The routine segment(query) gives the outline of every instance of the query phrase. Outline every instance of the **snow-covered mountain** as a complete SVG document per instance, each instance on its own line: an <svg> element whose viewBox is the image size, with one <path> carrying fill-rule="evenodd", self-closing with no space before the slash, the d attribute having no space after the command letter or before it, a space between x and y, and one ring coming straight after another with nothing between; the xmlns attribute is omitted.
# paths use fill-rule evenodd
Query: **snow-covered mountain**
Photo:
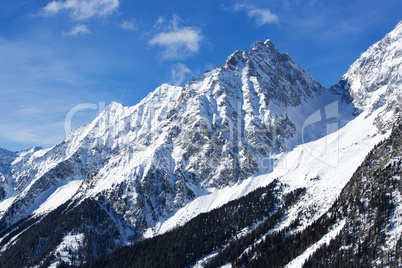
<svg viewBox="0 0 402 268"><path fill-rule="evenodd" d="M76 199L100 195L113 204L115 211L122 220L139 231L180 208L195 197L206 187L221 188L246 179L260 170L260 160L287 150L286 143L296 135L296 121L291 121L285 110L297 107L324 93L324 89L303 69L292 61L287 54L281 55L269 41L259 43L249 52L237 51L229 57L225 65L203 75L182 88L163 85L150 94L138 106L124 107L117 103L112 103L90 124L74 131L61 143L49 149L21 154L5 173L11 187L5 198L11 205L3 210L1 222L5 227L27 215L43 210L45 200L60 187L75 188L81 180Z"/></svg>
<svg viewBox="0 0 402 268"><path fill-rule="evenodd" d="M16 153L0 150L0 245L2 254L0 260L4 264L18 256L21 260L20 265L55 265L62 260L77 258L84 262L114 251L118 246L133 242L137 239L163 233L189 221L198 215L223 205L277 179L282 186L279 194L284 196L300 189L306 189L299 201L288 207L288 215L277 223L277 230L288 228L297 219L299 223L293 231L302 230L323 215L333 204L369 151L390 133L391 127L400 113L402 77L402 23L382 40L371 47L353 64L338 84L328 89L324 88L286 54L280 54L271 41L258 42L251 51L235 51L227 60L225 64L180 87L163 84L134 107L126 107L113 102L91 123L75 130L61 143L49 149L34 148Z"/></svg>
<svg viewBox="0 0 402 268"><path fill-rule="evenodd" d="M359 59L352 64L348 71L342 78L338 86L344 92L348 92L353 100L354 106L357 113L368 110L370 114L378 109L379 107L386 106L385 111L378 115L377 122L377 127L381 130L389 130L393 120L383 116L386 114L397 114L401 111L402 95L401 91L402 81L402 22L400 22L393 31L388 34L381 40L370 47L366 52L362 53ZM392 110L394 113L387 113Z"/></svg>

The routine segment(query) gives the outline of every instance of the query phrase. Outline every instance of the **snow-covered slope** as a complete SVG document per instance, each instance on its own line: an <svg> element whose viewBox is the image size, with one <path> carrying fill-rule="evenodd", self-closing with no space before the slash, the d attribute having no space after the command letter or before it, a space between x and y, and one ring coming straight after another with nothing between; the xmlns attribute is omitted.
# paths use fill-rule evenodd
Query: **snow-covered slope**
<svg viewBox="0 0 402 268"><path fill-rule="evenodd" d="M298 188L306 188L307 191L303 198L290 212L289 217L278 228L288 226L301 212L305 213L304 223L299 227L302 229L320 216L331 206L345 185L371 149L387 135L380 135L373 125L375 119L380 110L366 118L366 113L362 114L339 130L315 141L297 146L291 151L275 156L278 160L270 173L249 178L233 186L226 187L222 189L210 189L208 193L194 200L178 211L175 215L151 228L146 232L145 237L163 233L190 220L198 214L210 211L230 201L245 195L259 187L266 186L275 179L287 186L284 192L290 192ZM321 148L321 152L315 150Z"/></svg>
<svg viewBox="0 0 402 268"><path fill-rule="evenodd" d="M11 253L21 239L37 228L35 234L42 241L50 241L47 247L38 247L34 243L24 251L44 259L51 258L62 244L69 243L62 237L84 235L82 246L87 252L87 260L112 251L119 245L129 243L142 236L151 236L162 233L202 213L222 205L278 178L288 192L301 187L308 189L302 201L296 204L286 220L279 225L279 229L288 226L297 215L305 213L298 228L302 229L316 219L330 207L365 156L377 142L387 136L396 114L400 114L401 82L401 23L381 41L375 44L356 61L338 84L326 90L301 67L292 61L288 54L280 54L270 41L258 42L250 52L236 51L227 60L225 64L180 87L163 84L134 107L126 107L113 102L91 123L75 130L61 143L49 149L33 149L16 153L0 153L0 176L3 196L0 196L0 246L3 251ZM57 229L57 235L52 238L44 231L46 224ZM86 219L85 223L74 221L64 224L66 218ZM99 227L104 222L109 224L107 228ZM60 220L63 227L56 225Z"/></svg>
<svg viewBox="0 0 402 268"><path fill-rule="evenodd" d="M211 210L248 193L257 188L268 184L278 177L281 182L289 185L289 191L305 186L308 190L305 200L290 216L284 226L291 223L300 211L310 214L306 219L305 226L317 218L331 206L343 188L367 154L376 144L389 134L390 128L401 113L402 95L402 22L397 25L395 29L361 55L359 59L354 62L338 84L333 86L329 92L338 94L338 98L328 93L322 94L315 105L311 105L315 100L295 108L287 109L287 115L294 123L305 124L296 126L298 131L306 130L306 133L298 133L297 138L290 141L300 145L289 151L271 157L276 160L273 170L267 174L251 178L231 187L221 189L212 189L210 194L199 197L180 210L171 218L149 229L145 236L151 236L165 232L187 221L200 213L206 212ZM318 130L323 128L323 122L331 128L330 124L334 122L336 131L320 139L316 136L312 138L313 142L306 142L309 132L316 134ZM308 120L308 115L313 116L317 106L325 111L324 116L318 115L319 120L314 120L312 129L303 128ZM352 120L350 114L357 112L358 116ZM335 113L335 120L329 121L331 113Z"/></svg>

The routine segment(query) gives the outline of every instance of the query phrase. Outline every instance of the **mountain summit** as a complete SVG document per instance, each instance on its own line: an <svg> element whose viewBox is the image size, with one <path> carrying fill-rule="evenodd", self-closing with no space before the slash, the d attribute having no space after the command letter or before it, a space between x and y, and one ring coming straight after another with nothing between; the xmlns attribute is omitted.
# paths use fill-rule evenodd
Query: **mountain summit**
<svg viewBox="0 0 402 268"><path fill-rule="evenodd" d="M393 31L389 33L381 40L368 48L366 52L362 53L358 60L353 63L347 72L342 78L340 82L344 91L348 91L353 100L355 109L359 113L365 110L372 112L383 106L387 106L386 111L394 111L394 115L399 113L401 109L402 97L401 89L402 81L402 22L400 22ZM383 113L378 115L377 122L379 129L387 128L387 130L390 128L392 120L385 118Z"/></svg>

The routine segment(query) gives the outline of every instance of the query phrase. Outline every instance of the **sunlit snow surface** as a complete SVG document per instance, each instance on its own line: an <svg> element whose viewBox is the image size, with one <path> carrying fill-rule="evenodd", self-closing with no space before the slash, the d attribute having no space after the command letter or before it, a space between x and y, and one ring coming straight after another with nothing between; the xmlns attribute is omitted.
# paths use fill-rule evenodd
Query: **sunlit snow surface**
<svg viewBox="0 0 402 268"><path fill-rule="evenodd" d="M82 246L84 242L84 234L67 234L63 239L59 246L58 246L56 250L57 254L57 258L56 259L49 267L54 268L58 267L61 261L62 261L67 264L71 265L72 264L71 257L73 254L76 258L79 254L79 250L80 246Z"/></svg>
<svg viewBox="0 0 402 268"><path fill-rule="evenodd" d="M224 204L245 195L259 187L266 186L275 179L289 186L286 191L289 192L297 188L306 187L307 192L302 201L297 203L292 209L288 218L282 222L280 229L286 226L294 220L300 210L313 214L309 220L305 220L299 228L302 229L323 214L333 203L343 188L374 145L383 139L388 135L379 135L373 125L373 121L378 111L365 119L366 113L362 114L338 131L316 141L305 144L299 145L288 153L278 156L277 164L271 173L250 178L234 186L218 190L210 189L208 194L199 197L185 206L168 219L147 230L145 237L161 234L173 228L186 222L201 213L207 212ZM311 153L311 148L325 148L326 151L321 154Z"/></svg>
<svg viewBox="0 0 402 268"><path fill-rule="evenodd" d="M80 186L82 182L82 180L74 180L72 181L71 181L67 184L59 187L43 202L40 205L33 213L39 215L43 213L48 212L56 208L67 201L68 200L76 193Z"/></svg>

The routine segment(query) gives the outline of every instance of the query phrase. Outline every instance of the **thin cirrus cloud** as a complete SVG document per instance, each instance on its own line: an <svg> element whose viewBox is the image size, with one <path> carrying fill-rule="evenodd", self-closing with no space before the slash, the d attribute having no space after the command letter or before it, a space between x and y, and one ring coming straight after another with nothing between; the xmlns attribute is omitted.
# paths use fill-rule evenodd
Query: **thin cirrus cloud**
<svg viewBox="0 0 402 268"><path fill-rule="evenodd" d="M91 33L87 26L88 25L79 24L74 27L70 29L72 30L66 32L62 32L63 35L66 36L73 36L89 34Z"/></svg>
<svg viewBox="0 0 402 268"><path fill-rule="evenodd" d="M134 31L138 29L136 20L134 19L130 20L125 20L118 26L121 28L126 30L130 30Z"/></svg>
<svg viewBox="0 0 402 268"><path fill-rule="evenodd" d="M63 1L53 1L48 3L42 10L42 15L47 16L54 15L63 11L67 11L72 18L76 20L87 20L94 17L105 17L112 14L118 10L119 4L119 0L67 0Z"/></svg>
<svg viewBox="0 0 402 268"><path fill-rule="evenodd" d="M185 26L181 26L181 19L177 16L173 16L172 20L166 23L165 19L161 17L158 20L155 26L157 30L156 34L152 37L148 44L152 46L159 46L163 48L162 55L163 59L181 59L197 54L199 51L201 43L204 37L201 33L201 29L195 27Z"/></svg>
<svg viewBox="0 0 402 268"><path fill-rule="evenodd" d="M170 83L176 86L178 86L182 85L183 81L189 76L194 74L193 73L185 64L181 63L176 63L178 64L174 64L171 68L171 79Z"/></svg>
<svg viewBox="0 0 402 268"><path fill-rule="evenodd" d="M235 4L231 9L231 10L241 12L246 12L249 18L255 20L256 24L259 26L272 23L278 23L279 21L278 16L267 8L256 8L256 7L252 5L242 4Z"/></svg>

